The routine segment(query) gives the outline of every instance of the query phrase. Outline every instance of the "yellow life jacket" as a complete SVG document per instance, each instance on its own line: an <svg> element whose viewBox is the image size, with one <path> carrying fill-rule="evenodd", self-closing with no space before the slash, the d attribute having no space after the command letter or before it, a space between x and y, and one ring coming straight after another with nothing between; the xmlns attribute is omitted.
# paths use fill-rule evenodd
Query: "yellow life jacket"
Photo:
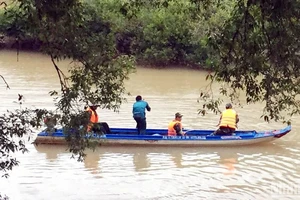
<svg viewBox="0 0 300 200"><path fill-rule="evenodd" d="M181 131L182 129L182 123L180 121L174 120L170 122L168 126L168 136L176 136L177 134L176 135L176 130L174 129L174 125L178 123L180 126Z"/></svg>
<svg viewBox="0 0 300 200"><path fill-rule="evenodd" d="M220 122L219 128L220 127L227 127L231 128L236 129L236 111L235 111L232 109L227 109L222 112L221 124Z"/></svg>

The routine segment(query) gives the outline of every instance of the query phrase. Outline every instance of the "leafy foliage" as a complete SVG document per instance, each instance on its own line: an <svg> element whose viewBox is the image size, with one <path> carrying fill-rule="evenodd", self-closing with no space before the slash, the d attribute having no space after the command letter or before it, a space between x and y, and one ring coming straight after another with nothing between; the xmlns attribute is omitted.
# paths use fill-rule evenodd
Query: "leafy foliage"
<svg viewBox="0 0 300 200"><path fill-rule="evenodd" d="M173 64L184 63L187 59L187 54L192 51L193 46L191 45L189 41L191 37L191 30L192 28L189 22L190 17L189 14L190 4L185 1L168 1L168 7L151 8L151 12L147 12L145 8L139 13L139 17L142 22L143 30L143 39L140 43L139 50L142 53L138 54L141 60L157 63L161 65L168 64Z"/></svg>
<svg viewBox="0 0 300 200"><path fill-rule="evenodd" d="M281 111L290 111L288 115L298 114L300 103L297 97L300 92L300 88L298 83L299 77L299 53L300 49L299 36L300 25L299 21L300 7L300 2L296 0L254 1L239 1L234 9L230 18L226 23L222 30L217 35L213 36L211 43L220 56L220 60L216 60L215 65L216 72L213 80L226 82L235 94L239 90L245 90L247 103L265 102L264 117L267 121L271 119L277 120L282 119Z"/></svg>
<svg viewBox="0 0 300 200"><path fill-rule="evenodd" d="M215 36L221 32L223 27L225 23L229 18L232 11L237 1L227 0L223 0L221 4L218 0L212 1L202 1L197 0L193 1L193 5L191 8L191 16L193 20L191 21L192 25L191 34L192 34L191 41L189 41L193 44L194 54L188 54L189 60L197 62L203 68L214 70L214 60L218 60L219 56L217 52L209 43L213 40Z"/></svg>
<svg viewBox="0 0 300 200"><path fill-rule="evenodd" d="M28 23L23 24L19 24L19 28L25 32L38 40L43 44L40 50L49 56L58 75L61 86L60 91L51 91L50 93L57 101L57 109L55 113L50 111L30 110L28 109L12 112L8 115L3 115L4 132L1 136L3 141L3 145L7 145L7 151L3 150L4 156L9 156L11 152L19 150L26 151L23 141L17 144L13 142L13 136L22 137L31 130L30 127L35 127L41 123L45 117L52 119L65 128L65 133L71 133L70 138L76 138L69 140L69 148L72 153L79 156L78 159L82 160L85 148L93 146L91 142L86 142L83 136L87 135L87 127L89 123L89 117L83 110L83 105L90 104L94 104L100 107L110 109L117 111L120 105L126 99L122 96L125 94L124 80L128 79L128 75L134 71L134 58L129 56L120 54L117 50L115 46L114 34L111 30L111 25L98 16L92 7L78 0L48 1L32 0L15 1L18 9L14 9L7 10L6 15L11 16L14 20L21 19ZM73 64L66 75L59 67L59 61L67 58L71 59ZM16 160L12 159L8 162L1 163L1 169L6 170L17 164ZM19 38L23 32L16 31L12 33ZM53 128L53 124L49 120L48 125L50 133ZM9 123L12 119L17 120L10 129ZM13 127L19 127L17 118L23 123L20 129Z"/></svg>
<svg viewBox="0 0 300 200"><path fill-rule="evenodd" d="M41 126L41 120L44 115L49 111L36 109L38 110L21 109L21 110L10 111L0 116L0 154L1 158L0 167L0 171L4 172L3 176L7 177L7 170L12 170L13 166L18 165L18 161L10 154L20 151L23 153L28 151L25 146L26 141L24 136L27 136L28 140L30 140L30 133L32 133L32 128L39 127Z"/></svg>
<svg viewBox="0 0 300 200"><path fill-rule="evenodd" d="M124 80L128 79L128 75L134 70L134 59L128 56L119 54L115 47L114 36L111 30L111 25L100 18L90 6L84 5L78 1L57 2L53 5L43 1L38 3L35 10L30 11L28 18L36 23L36 27L33 31L45 45L42 50L50 56L60 78L61 86L61 94L57 106L62 115L60 124L65 127L67 132L71 129L75 132L84 135L87 129L80 130L80 125L87 125L86 118L82 118L80 109L75 109L75 105L90 104L96 104L103 108L117 110L121 104L125 99L121 96L125 93ZM66 77L59 68L55 61L65 58L70 58L75 61L73 67L69 70L70 76ZM72 152L81 155L84 149L89 144L78 141L82 145L74 145L70 143ZM37 16L39 20L35 20Z"/></svg>
<svg viewBox="0 0 300 200"><path fill-rule="evenodd" d="M0 200L8 200L9 199L6 195L2 196L0 193Z"/></svg>
<svg viewBox="0 0 300 200"><path fill-rule="evenodd" d="M195 66L207 67L208 54L213 50L207 44L208 40L207 33L218 31L218 27L222 25L224 20L228 18L229 11L232 7L234 1L227 0L222 6L222 8L217 7L218 1L203 0L199 1L177 0L164 0L144 1L124 0L120 1L116 0L93 0L81 4L82 14L71 13L72 10L68 11L72 17L84 17L88 16L88 20L92 20L89 26L82 25L83 30L89 33L93 33L95 28L99 30L103 28L109 30L109 36L115 39L113 42L119 53L135 56L139 62L153 65L184 64ZM43 6L43 1L37 1L31 5L22 0L22 9L9 7L10 15L6 14L8 21L0 21L4 28L0 30L18 38L18 41L24 42L28 40L40 45L44 46L39 37L33 34L36 30L30 28L31 20L28 27L27 21L32 19L24 16L23 9L31 9L32 17L35 15L35 3L41 10L37 12L45 12L45 10L49 10L47 18L41 16L37 18L40 22L40 25L48 26L42 28L48 31L60 30L54 26L50 27L46 22L49 18L53 18L53 22L64 20L68 21L67 17L60 14L64 8L58 8L53 3L47 6ZM70 7L74 6L71 1L67 1L66 6ZM61 39L60 43L65 45L66 41ZM52 40L53 37L48 36L48 40ZM60 32L60 36L66 33ZM45 43L45 37L41 40Z"/></svg>

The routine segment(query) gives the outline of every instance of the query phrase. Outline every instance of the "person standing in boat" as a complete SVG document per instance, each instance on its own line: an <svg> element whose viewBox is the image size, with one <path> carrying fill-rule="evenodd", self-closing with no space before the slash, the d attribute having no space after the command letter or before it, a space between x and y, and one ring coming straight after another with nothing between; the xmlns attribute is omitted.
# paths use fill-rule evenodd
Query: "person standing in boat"
<svg viewBox="0 0 300 200"><path fill-rule="evenodd" d="M183 131L183 127L181 122L182 118L183 115L177 112L175 115L175 119L170 122L168 126L168 136L178 136L185 135L185 133Z"/></svg>
<svg viewBox="0 0 300 200"><path fill-rule="evenodd" d="M134 120L135 120L137 124L136 127L138 131L139 132L137 133L142 135L146 133L146 125L147 127L146 120L146 114L145 110L150 111L151 111L151 109L149 105L146 101L142 100L142 96L138 95L137 97L136 95L136 101L133 105L133 109L132 111Z"/></svg>
<svg viewBox="0 0 300 200"><path fill-rule="evenodd" d="M214 133L214 135L230 135L235 131L237 127L237 123L239 122L239 118L238 115L235 110L232 109L232 105L231 103L227 103L225 107L227 109L223 111L220 118L219 123L217 126L220 127Z"/></svg>

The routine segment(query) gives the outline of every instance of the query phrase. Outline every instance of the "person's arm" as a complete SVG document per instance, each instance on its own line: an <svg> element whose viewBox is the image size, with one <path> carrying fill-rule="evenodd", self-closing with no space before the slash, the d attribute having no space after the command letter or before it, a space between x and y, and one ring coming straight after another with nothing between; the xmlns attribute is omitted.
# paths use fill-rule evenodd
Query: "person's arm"
<svg viewBox="0 0 300 200"><path fill-rule="evenodd" d="M151 108L148 103L147 103L146 107L147 111L151 111Z"/></svg>
<svg viewBox="0 0 300 200"><path fill-rule="evenodd" d="M218 122L217 126L218 128L221 123L222 117L222 116L221 114L219 121L219 124Z"/></svg>
<svg viewBox="0 0 300 200"><path fill-rule="evenodd" d="M236 115L236 123L240 122L239 121L239 118L237 113Z"/></svg>
<svg viewBox="0 0 300 200"><path fill-rule="evenodd" d="M84 111L86 112L86 117L87 115L88 119L90 119L92 114L91 110L86 109L88 110Z"/></svg>
<svg viewBox="0 0 300 200"><path fill-rule="evenodd" d="M91 111L88 107L85 111L87 113L90 115L91 115Z"/></svg>
<svg viewBox="0 0 300 200"><path fill-rule="evenodd" d="M176 134L182 134L182 130L180 125L181 124L177 123L173 126L174 130L175 128Z"/></svg>

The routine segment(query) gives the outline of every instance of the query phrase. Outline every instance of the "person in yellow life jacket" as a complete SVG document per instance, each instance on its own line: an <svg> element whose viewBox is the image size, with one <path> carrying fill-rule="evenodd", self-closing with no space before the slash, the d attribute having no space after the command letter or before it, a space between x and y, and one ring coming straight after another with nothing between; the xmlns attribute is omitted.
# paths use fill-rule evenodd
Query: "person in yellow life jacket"
<svg viewBox="0 0 300 200"><path fill-rule="evenodd" d="M235 110L232 109L232 105L231 103L227 103L226 106L226 110L223 111L220 118L219 123L217 126L220 127L214 133L214 135L232 135L236 129L237 127L237 123L239 122L239 118L238 115Z"/></svg>
<svg viewBox="0 0 300 200"><path fill-rule="evenodd" d="M95 105L89 105L86 109L87 113L88 112L90 116L90 123L93 125L89 125L88 128L88 132L91 131L92 127L93 129L94 124L98 123L99 117L98 119L98 115L96 111L97 110L97 106Z"/></svg>
<svg viewBox="0 0 300 200"><path fill-rule="evenodd" d="M175 119L170 122L168 126L168 136L180 136L185 134L182 129L183 129L182 124L181 122L182 118L183 115L179 113L176 113L175 115Z"/></svg>

